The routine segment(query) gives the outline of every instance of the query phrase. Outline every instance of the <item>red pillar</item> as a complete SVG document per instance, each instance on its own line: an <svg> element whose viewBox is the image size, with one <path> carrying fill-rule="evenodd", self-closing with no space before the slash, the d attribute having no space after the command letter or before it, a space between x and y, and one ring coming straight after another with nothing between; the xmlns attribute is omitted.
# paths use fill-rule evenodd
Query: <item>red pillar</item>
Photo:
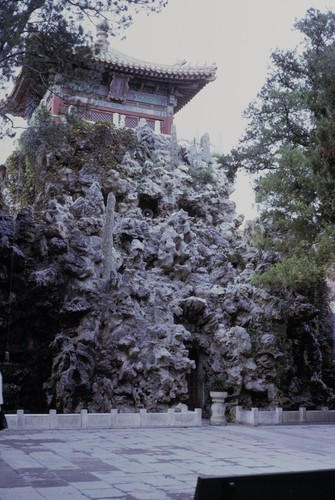
<svg viewBox="0 0 335 500"><path fill-rule="evenodd" d="M165 134L171 135L171 130L173 123L173 116L168 116L164 118L162 128L162 133Z"/></svg>
<svg viewBox="0 0 335 500"><path fill-rule="evenodd" d="M64 102L62 98L57 96L53 95L51 105L51 110L50 110L52 115L59 115L64 113L64 105L63 107Z"/></svg>

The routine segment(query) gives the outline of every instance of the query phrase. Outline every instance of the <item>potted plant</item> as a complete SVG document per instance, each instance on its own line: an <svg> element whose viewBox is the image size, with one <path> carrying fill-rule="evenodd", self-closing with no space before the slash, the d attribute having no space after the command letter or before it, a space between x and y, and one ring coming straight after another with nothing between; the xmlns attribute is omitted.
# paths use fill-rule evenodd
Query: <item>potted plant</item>
<svg viewBox="0 0 335 500"><path fill-rule="evenodd" d="M210 392L227 392L227 377L223 374L216 374L211 377L210 382Z"/></svg>
<svg viewBox="0 0 335 500"><path fill-rule="evenodd" d="M210 425L226 425L225 410L225 400L228 394L227 389L227 377L223 374L217 374L212 377L209 384L210 390L210 396L212 400L211 409Z"/></svg>

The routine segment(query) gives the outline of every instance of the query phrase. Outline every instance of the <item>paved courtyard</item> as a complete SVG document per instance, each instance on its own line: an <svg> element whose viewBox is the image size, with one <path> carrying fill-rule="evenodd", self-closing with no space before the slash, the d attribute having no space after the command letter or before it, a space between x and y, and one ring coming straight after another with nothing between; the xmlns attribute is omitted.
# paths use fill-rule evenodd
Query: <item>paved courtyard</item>
<svg viewBox="0 0 335 500"><path fill-rule="evenodd" d="M260 473L325 469L335 468L335 425L316 425L253 427L230 425L223 427L212 427L204 423L203 427L182 429L81 430L19 431L8 430L0 432L0 500L82 500L86 499L155 500L193 500L197 476Z"/></svg>

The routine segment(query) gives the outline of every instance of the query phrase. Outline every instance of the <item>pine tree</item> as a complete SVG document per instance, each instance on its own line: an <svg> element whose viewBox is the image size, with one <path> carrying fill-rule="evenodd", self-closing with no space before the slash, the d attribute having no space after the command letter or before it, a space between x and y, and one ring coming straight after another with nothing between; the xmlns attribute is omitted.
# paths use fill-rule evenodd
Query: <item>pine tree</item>
<svg viewBox="0 0 335 500"><path fill-rule="evenodd" d="M314 9L309 9L305 18L296 22L295 26L303 35L303 43L294 50L276 51L272 54L272 66L266 82L257 98L245 112L250 122L238 148L231 153L230 162L259 175L256 185L256 197L261 209L260 221L262 247L275 249L281 256L281 261L257 279L259 283L273 289L287 288L312 293L316 284L323 280L332 264L334 251L335 193L335 82L334 78L335 60L335 14L330 11L323 13Z"/></svg>

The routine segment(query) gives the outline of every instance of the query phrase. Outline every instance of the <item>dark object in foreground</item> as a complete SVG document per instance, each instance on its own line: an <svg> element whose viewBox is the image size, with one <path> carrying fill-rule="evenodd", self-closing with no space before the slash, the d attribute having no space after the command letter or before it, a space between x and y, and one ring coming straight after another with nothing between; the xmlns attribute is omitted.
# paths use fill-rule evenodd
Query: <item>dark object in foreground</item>
<svg viewBox="0 0 335 500"><path fill-rule="evenodd" d="M4 413L1 409L0 412L0 430L4 430L4 429L8 428L8 426L5 414Z"/></svg>
<svg viewBox="0 0 335 500"><path fill-rule="evenodd" d="M335 500L335 469L323 470L266 474L247 475L241 476L199 477L197 483L194 500L284 500L314 500L318 498L325 500Z"/></svg>

